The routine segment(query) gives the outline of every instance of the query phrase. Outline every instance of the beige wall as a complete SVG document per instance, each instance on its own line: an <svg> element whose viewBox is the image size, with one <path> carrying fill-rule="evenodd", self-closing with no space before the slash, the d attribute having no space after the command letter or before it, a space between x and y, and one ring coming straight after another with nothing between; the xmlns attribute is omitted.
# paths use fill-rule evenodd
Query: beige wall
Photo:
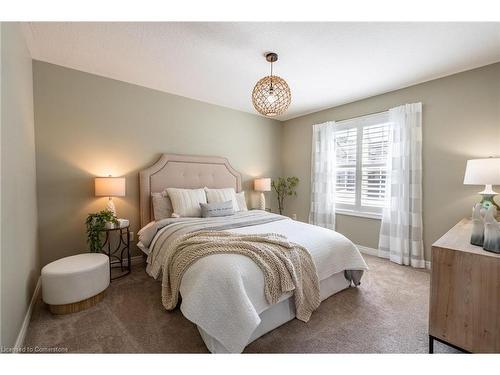
<svg viewBox="0 0 500 375"><path fill-rule="evenodd" d="M137 171L155 161L161 152L218 155L228 157L234 167L244 174L244 189L250 190L252 177L259 176L297 175L301 180L297 198L287 200L287 214L297 213L299 219L306 221L309 209L310 149L311 125L329 120L340 120L380 111L405 103L421 101L424 107L424 182L424 236L427 260L431 244L457 221L468 214L480 188L462 185L465 161L470 158L500 154L500 63L421 84L297 118L282 123L181 97L41 62L34 62L34 82L40 236L42 264L63 256L83 251L86 247L83 221L87 213L97 211L105 205L105 198L93 198L93 176L110 174L127 176L127 198L115 199L119 216L131 218L133 232L138 230L138 204ZM338 215L337 229L357 243L376 249L378 242L379 220Z"/></svg>
<svg viewBox="0 0 500 375"><path fill-rule="evenodd" d="M19 24L2 23L1 28L1 163L1 295L1 346L13 347L20 330L39 275L39 259L37 245L37 212L36 189L35 152L33 108L32 62L28 51Z"/></svg>
<svg viewBox="0 0 500 375"><path fill-rule="evenodd" d="M93 177L107 175L126 176L127 197L114 199L119 216L131 219L131 229L136 233L139 227L138 171L156 161L162 152L223 156L228 158L234 168L243 173L244 190L252 189L252 178L258 176L279 176L280 170L281 124L277 121L121 82L42 62L34 61L34 84L37 172L39 209L40 244L43 264L64 256L86 251L84 220L88 213L98 211L105 206L106 198L94 198ZM256 200L255 194L251 192L252 202Z"/></svg>
<svg viewBox="0 0 500 375"><path fill-rule="evenodd" d="M337 121L384 110L406 103L423 102L423 212L426 259L430 259L431 244L462 218L470 214L471 207L479 198L476 192L483 189L479 187L462 185L466 159L500 155L500 63L439 79L341 106L328 109L284 122L282 144L282 166L284 175L296 175L301 179L297 198L288 202L287 214L297 213L299 219L306 221L309 212L311 139L312 125L330 120ZM378 247L379 220L337 215L337 229L356 243L374 248Z"/></svg>

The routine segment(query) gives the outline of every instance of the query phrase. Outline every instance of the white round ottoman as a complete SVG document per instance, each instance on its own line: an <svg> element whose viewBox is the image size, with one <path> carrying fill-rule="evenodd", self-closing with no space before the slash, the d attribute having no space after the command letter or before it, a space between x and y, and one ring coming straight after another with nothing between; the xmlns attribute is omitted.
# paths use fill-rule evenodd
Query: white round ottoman
<svg viewBox="0 0 500 375"><path fill-rule="evenodd" d="M44 302L48 304L51 312L55 314L66 314L81 311L94 305L103 299L105 289L109 286L110 280L109 258L106 254L91 253L87 253L63 258L46 265L41 271L42 291L42 298Z"/></svg>

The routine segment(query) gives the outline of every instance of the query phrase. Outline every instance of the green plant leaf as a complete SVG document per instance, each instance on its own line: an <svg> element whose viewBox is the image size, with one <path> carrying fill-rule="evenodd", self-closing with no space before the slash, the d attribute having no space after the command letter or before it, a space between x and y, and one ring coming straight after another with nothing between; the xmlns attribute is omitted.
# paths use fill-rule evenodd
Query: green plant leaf
<svg viewBox="0 0 500 375"><path fill-rule="evenodd" d="M297 196L296 190L295 190L299 182L298 178L294 176L289 177L279 177L271 182L272 189L277 193L278 208L281 215L284 209L284 200L286 196Z"/></svg>
<svg viewBox="0 0 500 375"><path fill-rule="evenodd" d="M111 222L115 225L118 225L118 221L116 217L112 212L107 210L103 210L98 213L92 213L88 215L85 221L87 236L87 243L88 243L90 252L100 252L102 247L101 238L107 222Z"/></svg>

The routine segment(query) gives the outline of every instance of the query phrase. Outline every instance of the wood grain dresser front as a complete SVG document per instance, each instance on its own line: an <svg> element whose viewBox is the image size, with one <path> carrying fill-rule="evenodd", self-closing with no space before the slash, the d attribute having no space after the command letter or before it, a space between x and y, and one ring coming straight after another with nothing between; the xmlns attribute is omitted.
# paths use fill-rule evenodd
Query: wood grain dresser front
<svg viewBox="0 0 500 375"><path fill-rule="evenodd" d="M432 245L432 262L429 325L429 351L433 353L433 343L434 339L468 352L477 353L500 353L500 254L488 252L479 247L470 244L471 226L470 220L464 219Z"/></svg>

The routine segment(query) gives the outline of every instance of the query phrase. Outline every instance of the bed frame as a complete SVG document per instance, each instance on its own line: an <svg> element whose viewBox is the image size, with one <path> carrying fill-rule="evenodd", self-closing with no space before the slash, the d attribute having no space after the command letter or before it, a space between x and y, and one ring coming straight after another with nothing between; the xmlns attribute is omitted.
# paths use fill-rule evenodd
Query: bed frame
<svg viewBox="0 0 500 375"><path fill-rule="evenodd" d="M162 154L159 160L149 167L139 172L140 208L140 213L141 227L143 227L153 220L151 198L151 194L155 192L161 192L168 188L198 188L202 187L215 188L221 188L234 187L237 193L241 191L241 174L234 169L226 158L211 156L181 155L179 154Z"/></svg>
<svg viewBox="0 0 500 375"><path fill-rule="evenodd" d="M181 188L198 188L202 187L219 188L234 187L237 192L241 192L241 174L231 167L227 159L222 157L167 154L162 154L159 160L151 166L140 172L140 204L141 228L153 220L151 201L151 192L161 192L168 187ZM249 343L266 333L293 319L295 315L295 309L292 297L272 306L260 314L261 322L250 338ZM345 279L343 271L320 281L321 298L322 300L348 287L350 283ZM223 353L228 351L216 340L198 326L199 332L208 349L213 353Z"/></svg>

